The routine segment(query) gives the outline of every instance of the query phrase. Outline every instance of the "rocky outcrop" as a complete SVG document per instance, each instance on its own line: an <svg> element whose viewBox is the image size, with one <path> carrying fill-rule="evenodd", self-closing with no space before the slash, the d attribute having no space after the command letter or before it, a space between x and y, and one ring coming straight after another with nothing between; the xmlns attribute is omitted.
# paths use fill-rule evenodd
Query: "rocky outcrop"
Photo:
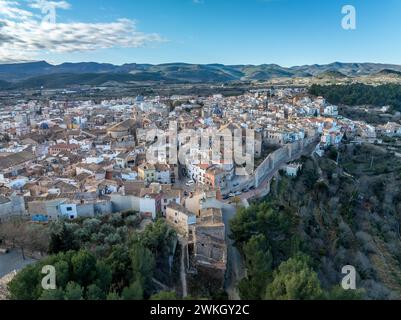
<svg viewBox="0 0 401 320"><path fill-rule="evenodd" d="M16 273L17 275L16 271L14 271L12 272L0 279L0 300L7 300L8 295L8 291L7 287L8 283L15 277Z"/></svg>

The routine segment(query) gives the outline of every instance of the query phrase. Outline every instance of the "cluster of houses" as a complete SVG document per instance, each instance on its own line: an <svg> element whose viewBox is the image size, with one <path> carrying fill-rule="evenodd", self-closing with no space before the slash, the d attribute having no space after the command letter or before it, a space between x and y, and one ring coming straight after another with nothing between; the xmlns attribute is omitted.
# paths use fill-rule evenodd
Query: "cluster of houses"
<svg viewBox="0 0 401 320"><path fill-rule="evenodd" d="M28 200L46 201L50 198L79 207L90 202L94 203L90 212L106 212L120 206L116 204L106 205L105 198L117 195L126 196L126 184L142 182L144 190L151 185L176 185L185 177L206 189L223 191L229 193L232 186L236 184L236 163L222 157L227 148L223 143L218 147L211 145L206 151L195 146L189 149L183 163L170 163L169 152L158 154L157 162L148 161L147 154L152 144L148 139L149 133L155 130L168 131L172 121L176 122L178 131L190 129L197 134L224 134L237 131L242 134L244 145L242 149L231 151L245 154L251 150L253 158L263 160L271 146L277 148L302 141L319 133L321 139L316 151L321 156L328 147L339 145L345 135L354 136L358 139L375 142L378 133L390 136L397 136L401 134L400 124L390 123L376 128L363 122L354 121L338 116L338 107L327 103L323 97L313 98L301 89L284 88L252 91L240 96L230 97L215 95L208 97L179 96L165 97L146 97L142 96L97 102L91 101L22 101L3 108L0 113L0 184L10 192L2 195L22 196L29 211ZM163 207L153 193L143 197L135 195L147 204L149 196L154 200L153 208L143 205L138 208L148 208L148 214L155 217ZM166 150L178 147L184 143L175 138L165 142ZM220 158L209 157L210 161L206 163L200 160L205 153L209 156L217 152ZM247 130L253 130L252 146L248 146ZM67 188L75 198L65 201ZM70 216L79 216L80 210L76 209ZM54 214L43 213L44 217L55 218ZM64 215L66 211L59 209L59 214Z"/></svg>
<svg viewBox="0 0 401 320"><path fill-rule="evenodd" d="M360 136L375 137L376 130L363 123L339 117L337 107L329 104L322 98L313 99L299 89L270 89L249 93L235 97L225 97L218 95L207 97L176 96L172 97L139 97L105 101L98 103L91 101L28 101L4 108L0 113L2 121L0 128L0 185L3 190L0 206L0 215L25 212L38 221L49 221L63 216L73 219L80 216L88 216L132 209L154 218L166 214L166 206L174 197L174 202L179 203L188 195L182 187L184 179L190 179L204 190L211 190L230 193L237 180L236 171L237 165L230 159L222 157L227 148L224 144L218 146L210 145L206 150L195 147L189 149L183 163L170 163L169 154L158 154L158 162L148 161L147 153L153 144L148 139L149 133L155 130L169 131L171 121L176 121L178 132L188 129L201 134L224 134L238 132L243 136L244 148L230 151L247 154L252 149L252 157L263 160L267 155L265 146L278 148L302 141L319 133L320 142L316 151L322 154L330 145L338 145L346 133L356 133ZM401 130L396 124L388 124L379 130L389 135L397 135ZM167 148L178 148L183 142L176 138L165 141ZM208 164L200 161L205 153L209 155L217 153L221 158L210 157ZM246 129L252 130L253 138L249 147Z"/></svg>
<svg viewBox="0 0 401 320"><path fill-rule="evenodd" d="M62 218L73 219L133 210L151 219L163 217L186 239L188 250L194 253L196 265L211 266L217 270L225 270L226 260L225 230L221 209L217 204L204 207L205 201L221 200L223 196L241 189L237 174L238 164L223 157L228 146L208 144L205 149L191 146L181 163L171 162L169 149L181 147L185 142L176 137L168 137L164 142L158 130L168 132L172 122L176 123L178 133L190 129L196 134L223 135L238 132L243 146L228 150L233 154L244 154L262 162L261 169L248 179L245 189L258 186L263 178L268 176L274 164L291 157L294 150L318 139L316 153L322 155L328 147L339 145L345 135L374 142L378 133L390 136L401 136L401 126L396 123L375 127L338 116L338 107L327 103L324 98L312 98L301 89L259 89L234 98L215 95L208 97L178 96L168 97L139 97L102 101L19 101L14 105L4 106L0 113L0 220L16 215L25 215L33 221L44 223ZM164 143L166 152L158 152L156 161L150 161L148 154L155 142ZM297 175L301 165L291 164L285 168L289 176ZM196 187L188 191L184 184L188 178ZM209 156L210 162L199 161L205 154ZM270 151L278 149L274 156L269 156ZM248 140L248 132L252 132L252 140Z"/></svg>

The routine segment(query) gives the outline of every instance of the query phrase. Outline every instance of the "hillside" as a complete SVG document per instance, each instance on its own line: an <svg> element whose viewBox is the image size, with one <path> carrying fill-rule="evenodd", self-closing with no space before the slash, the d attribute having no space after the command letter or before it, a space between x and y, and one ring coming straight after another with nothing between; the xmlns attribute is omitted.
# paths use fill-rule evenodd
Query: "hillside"
<svg viewBox="0 0 401 320"><path fill-rule="evenodd" d="M333 70L330 70L323 72L317 75L316 77L320 79L339 79L346 78L347 76L339 71Z"/></svg>
<svg viewBox="0 0 401 320"><path fill-rule="evenodd" d="M110 81L125 83L139 81L166 81L169 79L158 73L141 72L134 74L101 73L99 74L95 73L75 74L63 74L45 75L27 79L13 85L19 88L37 88L41 87L50 88L57 88L78 85L87 85L98 86Z"/></svg>
<svg viewBox="0 0 401 320"><path fill-rule="evenodd" d="M386 76L401 77L401 72L399 71L388 69L384 69L379 72L373 75L376 76Z"/></svg>
<svg viewBox="0 0 401 320"><path fill-rule="evenodd" d="M316 290L307 294L300 292L297 299L309 299L315 297L316 292L332 298L352 298L341 296L347 292L336 289L340 284L343 276L341 272L343 265L353 265L357 272L357 286L363 298L372 299L399 299L401 295L401 249L400 226L401 198L401 161L392 154L379 147L370 145L349 145L343 146L340 150L339 165L336 164L337 152L333 149L323 158L303 158L303 172L298 178L289 178L283 175L272 184L271 194L262 202L253 204L249 209L240 211L232 223L232 236L243 255L248 266L248 277L240 283L241 297L246 298L277 298L277 291L269 291L274 283L280 283L280 268L301 255Z"/></svg>
<svg viewBox="0 0 401 320"><path fill-rule="evenodd" d="M12 85L8 82L0 80L0 89L7 89Z"/></svg>
<svg viewBox="0 0 401 320"><path fill-rule="evenodd" d="M361 84L352 84L350 85L312 85L308 92L311 94L317 96L322 96L327 99L330 103L338 105L340 104L352 106L371 105L379 107L388 105L392 107L397 111L401 111L401 85L397 84L388 84L377 86L373 86Z"/></svg>
<svg viewBox="0 0 401 320"><path fill-rule="evenodd" d="M246 80L266 80L274 78L292 77L296 75L297 72L293 72L287 68L272 64L274 65L249 66L245 66L240 68L243 73L243 78Z"/></svg>
<svg viewBox="0 0 401 320"><path fill-rule="evenodd" d="M401 66L369 63L334 63L326 65L316 65L298 66L287 68L275 64L249 65L198 64L172 63L156 65L146 64L125 64L120 66L90 62L76 63L65 63L58 65L52 65L44 61L37 62L0 65L0 89L5 89L11 87L16 89L23 88L37 88L41 86L49 88L55 88L79 84L94 85L100 85L106 82L113 82L126 83L134 81L141 81L179 83L201 83L245 81L267 81L272 79L289 78L304 78L335 79L364 76L389 77L397 77L401 72Z"/></svg>

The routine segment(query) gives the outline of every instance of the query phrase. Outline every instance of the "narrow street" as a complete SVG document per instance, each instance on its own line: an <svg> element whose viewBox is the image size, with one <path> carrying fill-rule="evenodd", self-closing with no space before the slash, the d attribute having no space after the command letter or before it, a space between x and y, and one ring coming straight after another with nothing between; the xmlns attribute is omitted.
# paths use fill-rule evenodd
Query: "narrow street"
<svg viewBox="0 0 401 320"><path fill-rule="evenodd" d="M4 254L0 254L0 278L16 270L18 271L28 265L36 262L37 261L31 258L27 258L24 260L21 253L19 249L14 249L9 252L10 253Z"/></svg>

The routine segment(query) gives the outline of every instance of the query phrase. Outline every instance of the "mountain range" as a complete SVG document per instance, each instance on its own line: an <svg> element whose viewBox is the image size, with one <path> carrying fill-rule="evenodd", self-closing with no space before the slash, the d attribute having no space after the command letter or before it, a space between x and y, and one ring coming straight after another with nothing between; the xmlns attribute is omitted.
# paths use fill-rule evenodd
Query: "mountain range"
<svg viewBox="0 0 401 320"><path fill-rule="evenodd" d="M156 65L146 64L125 64L120 66L109 64L89 62L77 63L65 63L58 65L53 65L43 61L25 63L9 64L0 64L0 88L6 89L11 88L36 88L42 86L48 88L57 88L74 85L100 85L111 82L121 83L140 82L190 83L205 82L221 82L267 80L275 78L316 77L342 78L369 75L382 75L401 76L401 65L366 63L343 63L337 62L325 65L309 65L290 67L283 67L276 64L250 65L197 64L173 63Z"/></svg>

